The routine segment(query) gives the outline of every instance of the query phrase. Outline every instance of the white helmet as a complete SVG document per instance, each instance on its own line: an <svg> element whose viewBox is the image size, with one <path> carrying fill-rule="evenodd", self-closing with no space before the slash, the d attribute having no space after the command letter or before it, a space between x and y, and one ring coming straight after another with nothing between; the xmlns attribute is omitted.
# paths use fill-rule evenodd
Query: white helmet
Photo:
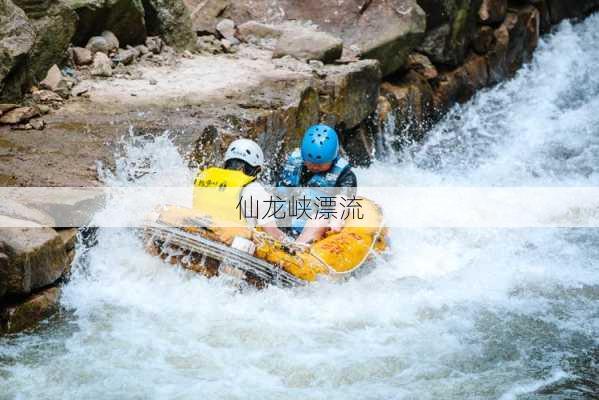
<svg viewBox="0 0 599 400"><path fill-rule="evenodd" d="M264 163L264 158L263 151L257 143L248 139L239 139L232 142L227 149L224 159L225 162L231 159L239 159L244 161L254 167L263 167Z"/></svg>

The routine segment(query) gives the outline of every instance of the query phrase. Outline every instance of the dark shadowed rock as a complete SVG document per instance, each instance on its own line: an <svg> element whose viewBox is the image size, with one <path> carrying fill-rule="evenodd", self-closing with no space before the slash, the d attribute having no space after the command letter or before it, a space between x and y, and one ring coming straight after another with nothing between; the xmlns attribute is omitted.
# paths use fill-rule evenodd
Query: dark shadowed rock
<svg viewBox="0 0 599 400"><path fill-rule="evenodd" d="M35 31L33 26L23 11L9 0L0 0L0 99L12 99L20 97L21 93L20 80L14 77L13 72L23 63L34 43L35 39Z"/></svg>
<svg viewBox="0 0 599 400"><path fill-rule="evenodd" d="M300 27L285 29L278 40L273 55L274 58L279 58L288 55L301 59L308 60L319 60L325 63L330 63L340 58L343 50L343 42L339 39L327 33L317 31L310 29Z"/></svg>
<svg viewBox="0 0 599 400"><path fill-rule="evenodd" d="M412 53L408 58L406 68L416 71L426 79L430 80L436 78L438 74L436 67L432 63L426 56L419 53Z"/></svg>
<svg viewBox="0 0 599 400"><path fill-rule="evenodd" d="M487 24L499 23L503 21L507 12L508 0L482 0L482 2L478 14L480 22Z"/></svg>
<svg viewBox="0 0 599 400"><path fill-rule="evenodd" d="M553 23L557 23L564 19L571 18L579 18L588 15L591 11L599 9L599 0L575 0L571 1L557 0L547 0L547 4L549 8L549 12Z"/></svg>
<svg viewBox="0 0 599 400"><path fill-rule="evenodd" d="M27 294L39 288L49 285L61 277L67 266L66 252L62 238L52 228L0 228L0 251L8 256L8 261L4 275L7 276L6 295L20 295Z"/></svg>
<svg viewBox="0 0 599 400"><path fill-rule="evenodd" d="M58 310L58 304L61 291L59 287L50 287L32 295L17 303L9 304L4 310L0 310L0 333L15 333L33 327L37 323L49 317Z"/></svg>
<svg viewBox="0 0 599 400"><path fill-rule="evenodd" d="M145 11L141 0L65 0L76 12L79 18L76 31L73 40L76 45L84 45L90 37L99 35L106 30L114 33L122 46L129 44L132 45L143 44L147 35L145 21Z"/></svg>
<svg viewBox="0 0 599 400"><path fill-rule="evenodd" d="M479 11L481 0L418 0L419 5L424 9L427 15L427 32L423 43L417 49L425 54L436 64L444 64L452 66L456 66L462 63L467 53L471 39L476 31Z"/></svg>
<svg viewBox="0 0 599 400"><path fill-rule="evenodd" d="M479 54L486 54L492 48L494 41L494 29L489 26L480 26L478 31L472 43L474 50Z"/></svg>
<svg viewBox="0 0 599 400"><path fill-rule="evenodd" d="M27 59L27 67L21 70L26 76L25 81L29 85L37 83L44 78L49 68L55 64L61 65L65 59L65 55L75 31L77 20L77 16L70 7L62 0L47 2L19 0L16 3L22 5L36 31L36 39Z"/></svg>
<svg viewBox="0 0 599 400"><path fill-rule="evenodd" d="M489 79L491 83L496 83L502 80L507 74L506 59L510 38L510 34L505 24L503 24L495 30L493 35L494 37L493 44L487 55L489 70Z"/></svg>

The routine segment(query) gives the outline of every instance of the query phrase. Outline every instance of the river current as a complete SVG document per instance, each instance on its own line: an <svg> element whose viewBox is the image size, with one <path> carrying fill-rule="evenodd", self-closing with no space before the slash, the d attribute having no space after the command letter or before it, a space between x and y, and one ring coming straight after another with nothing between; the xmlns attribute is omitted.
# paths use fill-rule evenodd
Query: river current
<svg viewBox="0 0 599 400"><path fill-rule="evenodd" d="M80 245L70 281L63 287L62 311L32 332L0 338L0 399L504 399L590 399L599 397L599 229L398 229L391 230L392 256L379 262L373 272L342 284L321 282L306 288L240 291L224 279L208 280L169 266L145 253L138 237L127 229L99 229L94 246ZM477 94L470 102L456 107L434 127L423 143L410 145L397 155L401 161L380 161L358 172L358 179L371 185L516 186L599 186L599 14L576 25L565 22L542 40L532 62L509 81ZM105 176L108 184L185 185L192 181L192 173L165 136L152 141L128 147L114 174ZM135 201L100 212L97 219L126 218ZM382 208L402 206L397 199L386 199Z"/></svg>

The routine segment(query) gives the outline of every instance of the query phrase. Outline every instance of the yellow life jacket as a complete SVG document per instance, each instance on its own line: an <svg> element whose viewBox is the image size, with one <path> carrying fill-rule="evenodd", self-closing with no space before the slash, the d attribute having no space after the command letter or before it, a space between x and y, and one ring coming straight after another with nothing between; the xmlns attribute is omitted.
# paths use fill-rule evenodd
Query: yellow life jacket
<svg viewBox="0 0 599 400"><path fill-rule="evenodd" d="M236 224L245 223L245 219L237 206L238 206L243 188L257 178L249 176L238 170L231 170L214 167L210 167L199 172L194 181L193 208L213 219L215 223L229 223Z"/></svg>

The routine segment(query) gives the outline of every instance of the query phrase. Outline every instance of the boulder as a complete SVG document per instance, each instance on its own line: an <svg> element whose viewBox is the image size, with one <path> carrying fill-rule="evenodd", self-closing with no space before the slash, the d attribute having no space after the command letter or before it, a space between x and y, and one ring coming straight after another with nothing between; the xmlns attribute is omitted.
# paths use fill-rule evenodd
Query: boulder
<svg viewBox="0 0 599 400"><path fill-rule="evenodd" d="M150 52L154 54L158 54L162 51L163 45L163 43L160 37L156 36L151 36L153 37L148 37L145 42L145 46L148 50Z"/></svg>
<svg viewBox="0 0 599 400"><path fill-rule="evenodd" d="M0 103L0 115L18 107L18 105L17 104L7 103Z"/></svg>
<svg viewBox="0 0 599 400"><path fill-rule="evenodd" d="M378 62L374 60L363 60L351 64L336 66L326 66L321 70L326 76L323 83L319 89L320 103L320 110L323 120L330 125L335 126L343 125L344 128L349 129L356 127L363 120L375 110L380 86L381 74Z"/></svg>
<svg viewBox="0 0 599 400"><path fill-rule="evenodd" d="M477 28L478 13L482 0L418 0L419 5L425 10L427 17L427 32L424 40L417 49L425 54L436 64L443 64L451 66L459 66L464 60L472 38Z"/></svg>
<svg viewBox="0 0 599 400"><path fill-rule="evenodd" d="M507 10L508 2L507 0L482 0L482 2L478 14L480 22L484 24L490 24L499 23L503 21L506 15Z"/></svg>
<svg viewBox="0 0 599 400"><path fill-rule="evenodd" d="M64 98L68 98L70 91L68 80L64 77L57 65L53 65L48 71L44 80L40 84L41 87L57 93Z"/></svg>
<svg viewBox="0 0 599 400"><path fill-rule="evenodd" d="M217 19L231 3L231 0L183 0L190 13L192 24L192 29L196 32L216 34L216 29Z"/></svg>
<svg viewBox="0 0 599 400"><path fill-rule="evenodd" d="M0 118L0 124L18 124L22 122L27 121L32 118L40 115L39 109L35 107L18 107L7 112L3 114Z"/></svg>
<svg viewBox="0 0 599 400"><path fill-rule="evenodd" d="M63 100L63 98L54 92L49 90L37 90L32 93L33 100L37 103L48 104L61 103Z"/></svg>
<svg viewBox="0 0 599 400"><path fill-rule="evenodd" d="M107 54L114 48L103 36L94 36L89 39L86 45L86 49L87 49L93 54L100 52Z"/></svg>
<svg viewBox="0 0 599 400"><path fill-rule="evenodd" d="M411 53L408 58L406 68L416 71L426 79L428 80L436 78L438 76L438 72L436 68L428 58L424 55L417 53Z"/></svg>
<svg viewBox="0 0 599 400"><path fill-rule="evenodd" d="M117 53L113 58L114 63L119 63L124 65L128 65L132 63L136 58L139 54L137 50L131 49L123 50L125 49L119 49Z"/></svg>
<svg viewBox="0 0 599 400"><path fill-rule="evenodd" d="M394 135L400 135L399 144L416 140L420 140L432 122L434 106L433 97L433 91L430 85L426 79L415 71L410 71L400 79L382 83L381 93L389 102L392 108L395 112L391 115L394 120L392 126L395 127Z"/></svg>
<svg viewBox="0 0 599 400"><path fill-rule="evenodd" d="M189 50L194 48L196 35L192 27L192 21L190 13L183 0L145 0L144 4L146 15L146 23L148 34L162 36L167 44L179 51Z"/></svg>
<svg viewBox="0 0 599 400"><path fill-rule="evenodd" d="M267 23L281 23L289 20L302 21L309 21L319 27L321 31L327 32L343 40L349 58L354 56L366 59L375 59L380 62L383 75L388 75L398 70L404 63L411 50L419 43L425 32L425 14L414 0L346 0L341 8L337 2L328 2L313 0L300 1L288 0L258 0L251 2L231 2L221 16L232 19L238 24L252 20Z"/></svg>
<svg viewBox="0 0 599 400"><path fill-rule="evenodd" d="M101 33L101 37L105 39L108 46L109 51L117 50L120 46L120 43L118 39L115 34L110 31L106 30Z"/></svg>
<svg viewBox="0 0 599 400"><path fill-rule="evenodd" d="M482 55L487 54L492 47L494 43L494 29L489 26L480 26L478 31L472 43L473 48L477 53Z"/></svg>
<svg viewBox="0 0 599 400"><path fill-rule="evenodd" d="M91 74L94 76L108 77L112 76L112 65L111 61L106 54L99 52L94 55L93 64L91 71Z"/></svg>
<svg viewBox="0 0 599 400"><path fill-rule="evenodd" d="M75 47L71 50L73 50L73 58L76 65L88 65L92 63L93 61L93 55L91 51L89 49L81 47Z"/></svg>
<svg viewBox="0 0 599 400"><path fill-rule="evenodd" d="M289 55L299 59L310 60L319 60L325 63L330 63L340 58L343 50L343 42L339 39L329 34L309 29L298 27L297 29L286 29L278 40L273 54L273 58L280 58Z"/></svg>
<svg viewBox="0 0 599 400"><path fill-rule="evenodd" d="M211 35L206 35L197 37L196 46L196 51L197 51L203 54L217 54L223 52L223 47L220 41Z"/></svg>
<svg viewBox="0 0 599 400"><path fill-rule="evenodd" d="M223 19L216 25L216 29L221 36L225 39L229 40L233 43L237 40L235 36L235 21L228 19Z"/></svg>
<svg viewBox="0 0 599 400"><path fill-rule="evenodd" d="M528 2L532 5L539 10L540 18L540 33L543 34L549 32L551 28L552 24L549 8L546 0L529 0Z"/></svg>
<svg viewBox="0 0 599 400"><path fill-rule="evenodd" d="M284 32L283 25L278 25L266 24L254 21L248 21L238 26L237 38L244 42L249 43L274 50L277 42Z"/></svg>
<svg viewBox="0 0 599 400"><path fill-rule="evenodd" d="M60 293L60 288L56 287L50 287L32 295L17 303L9 304L4 310L0 310L0 333L16 333L35 326L39 322L49 317L58 310Z"/></svg>
<svg viewBox="0 0 599 400"><path fill-rule="evenodd" d="M76 28L77 16L62 0L41 2L37 1L18 0L16 4L21 4L33 25L36 32L36 38L27 60L27 66L23 71L25 77L26 87L36 83L44 78L51 67L56 64L60 64L65 60L67 51Z"/></svg>
<svg viewBox="0 0 599 400"><path fill-rule="evenodd" d="M510 34L505 24L503 24L493 32L493 45L489 50L487 56L489 72L489 77L490 83L497 83L504 79L507 75L506 58L507 53L510 40Z"/></svg>
<svg viewBox="0 0 599 400"><path fill-rule="evenodd" d="M5 264L3 274L7 278L5 291L7 295L23 295L53 283L61 277L67 266L67 255L62 238L52 228L38 227L36 228L0 228L0 252L8 256L8 260Z"/></svg>
<svg viewBox="0 0 599 400"><path fill-rule="evenodd" d="M547 0L547 4L549 8L549 13L551 17L551 21L555 24L564 19L573 18L580 18L599 8L599 0L577 0L573 1L555 0Z"/></svg>
<svg viewBox="0 0 599 400"><path fill-rule="evenodd" d="M15 79L15 74L16 70L20 68L24 62L35 41L35 30L25 13L10 0L0 0L0 99L15 99L21 97L21 83L19 79ZM21 76L17 73L16 78Z"/></svg>
<svg viewBox="0 0 599 400"><path fill-rule="evenodd" d="M128 44L135 45L144 43L147 35L145 19L145 13L142 0L68 0L70 6L74 9L78 16L79 20L75 34L73 38L73 43L80 46L85 44L90 37L101 34L105 30L112 32L118 39L120 45L124 46Z"/></svg>

